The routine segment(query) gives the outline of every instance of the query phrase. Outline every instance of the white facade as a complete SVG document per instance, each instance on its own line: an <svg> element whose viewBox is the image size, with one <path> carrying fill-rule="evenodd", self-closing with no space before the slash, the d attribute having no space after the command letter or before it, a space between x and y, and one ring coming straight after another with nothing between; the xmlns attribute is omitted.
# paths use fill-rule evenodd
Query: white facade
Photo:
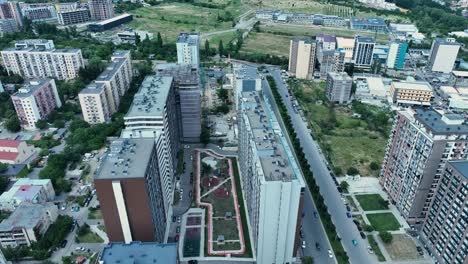
<svg viewBox="0 0 468 264"><path fill-rule="evenodd" d="M195 34L181 33L178 38L176 46L177 46L177 64L186 64L191 65L196 68L198 68L200 63L199 45L199 35Z"/></svg>
<svg viewBox="0 0 468 264"><path fill-rule="evenodd" d="M448 41L441 39L437 39L433 41L430 54L428 65L429 69L434 72L449 73L452 71L456 59L461 45L455 42Z"/></svg>
<svg viewBox="0 0 468 264"><path fill-rule="evenodd" d="M315 61L316 51L317 45L316 41L295 39L290 41L289 65L288 69L291 74L297 78L302 79L312 79L313 77Z"/></svg>
<svg viewBox="0 0 468 264"><path fill-rule="evenodd" d="M109 104L107 100L106 90L106 86L102 83L91 83L84 89L79 93L79 100L82 111L83 116L85 121L91 124L103 123L111 119L111 113L109 108Z"/></svg>
<svg viewBox="0 0 468 264"><path fill-rule="evenodd" d="M24 202L27 202L35 204L40 204L52 201L55 199L55 192L52 183L50 179L37 179L21 178L23 179L18 179L8 191L6 191L0 195L0 209L6 211L13 211Z"/></svg>

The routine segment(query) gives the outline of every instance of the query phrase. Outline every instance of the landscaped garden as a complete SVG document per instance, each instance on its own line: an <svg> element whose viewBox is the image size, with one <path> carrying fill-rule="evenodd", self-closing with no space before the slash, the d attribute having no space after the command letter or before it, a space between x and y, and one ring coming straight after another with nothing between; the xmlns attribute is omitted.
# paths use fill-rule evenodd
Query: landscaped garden
<svg viewBox="0 0 468 264"><path fill-rule="evenodd" d="M355 195L355 196L363 210L366 211L382 210L386 210L389 209L388 206L388 201L384 200L381 195L377 194L362 194L360 195Z"/></svg>
<svg viewBox="0 0 468 264"><path fill-rule="evenodd" d="M376 231L394 231L399 229L400 225L398 221L393 214L393 213L389 212L388 213L384 213L366 214L367 219L368 219L372 226Z"/></svg>

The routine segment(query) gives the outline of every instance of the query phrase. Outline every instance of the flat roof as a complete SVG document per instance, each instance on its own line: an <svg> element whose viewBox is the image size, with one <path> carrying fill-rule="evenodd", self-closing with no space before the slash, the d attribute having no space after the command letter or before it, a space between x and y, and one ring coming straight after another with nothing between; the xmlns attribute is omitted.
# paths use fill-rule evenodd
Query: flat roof
<svg viewBox="0 0 468 264"><path fill-rule="evenodd" d="M418 81L413 82L409 81L398 81L396 82L392 82L392 85L397 89L417 90L426 91L432 91L432 88L430 84L426 82Z"/></svg>
<svg viewBox="0 0 468 264"><path fill-rule="evenodd" d="M343 80L352 81L352 78L345 72L328 72L328 75L333 78L331 79L338 80Z"/></svg>
<svg viewBox="0 0 468 264"><path fill-rule="evenodd" d="M172 76L174 83L185 86L190 85L199 87L200 83L200 79L198 69L193 67L189 64L185 65L173 63L163 63L156 65L156 74L162 76Z"/></svg>
<svg viewBox="0 0 468 264"><path fill-rule="evenodd" d="M466 160L449 160L448 163L453 167L462 175L467 179L468 179L468 161Z"/></svg>
<svg viewBox="0 0 468 264"><path fill-rule="evenodd" d="M457 77L468 77L468 71L452 71L452 74L456 76Z"/></svg>
<svg viewBox="0 0 468 264"><path fill-rule="evenodd" d="M338 48L353 48L355 44L354 43L354 39L350 38L336 37L337 47Z"/></svg>
<svg viewBox="0 0 468 264"><path fill-rule="evenodd" d="M237 78L240 78L244 80L248 79L253 80L258 79L260 78L258 72L257 74L257 69L256 67L244 64L236 64L238 65L234 70L234 72Z"/></svg>
<svg viewBox="0 0 468 264"><path fill-rule="evenodd" d="M154 242L132 242L128 244L122 243L111 243L105 246L100 257L100 261L102 261L106 264L152 264L156 263L173 264L177 263L177 244L161 244Z"/></svg>
<svg viewBox="0 0 468 264"><path fill-rule="evenodd" d="M184 33L180 33L177 40L177 43L186 43L190 45L198 45L199 37L199 35L197 34Z"/></svg>
<svg viewBox="0 0 468 264"><path fill-rule="evenodd" d="M106 154L95 176L95 179L112 179L135 178L144 178L145 176L146 169L150 159L154 144L154 139L146 139L142 138L134 139L121 139L112 140L109 150Z"/></svg>
<svg viewBox="0 0 468 264"><path fill-rule="evenodd" d="M463 117L459 115L455 115L447 113L443 115L437 111L432 108L424 108L419 107L415 108L415 113L414 117L427 128L432 131L433 134L468 134L468 125L465 120L462 124L448 124L444 119L452 120L457 119L462 119Z"/></svg>
<svg viewBox="0 0 468 264"><path fill-rule="evenodd" d="M33 80L29 81L29 83L24 85L20 88L19 88L17 92L13 94L13 96L18 97L29 97L39 89L51 81L53 79L39 79L37 80Z"/></svg>
<svg viewBox="0 0 468 264"><path fill-rule="evenodd" d="M373 37L361 36L356 36L356 38L358 42L371 43L375 43L375 39Z"/></svg>
<svg viewBox="0 0 468 264"><path fill-rule="evenodd" d="M51 207L57 207L52 203L38 204L34 204L25 202L20 204L20 205L7 219L3 220L0 224L0 230L5 231L9 231L18 228L34 228L38 223Z"/></svg>
<svg viewBox="0 0 468 264"><path fill-rule="evenodd" d="M126 17L130 17L133 15L129 14L125 13L126 14L122 14L106 20L100 21L94 24L99 25L104 25L121 19Z"/></svg>
<svg viewBox="0 0 468 264"><path fill-rule="evenodd" d="M352 17L351 20L352 24L368 25L377 26L386 26L385 20L381 18L362 18Z"/></svg>
<svg viewBox="0 0 468 264"><path fill-rule="evenodd" d="M123 58L115 58L96 79L96 81L110 81L116 73L118 70L119 72L120 67L126 63L126 60Z"/></svg>
<svg viewBox="0 0 468 264"><path fill-rule="evenodd" d="M150 75L146 76L141 85L138 92L135 94L134 99L125 117L136 117L145 116L147 117L162 116L167 99L172 86L173 81L173 77L165 76Z"/></svg>
<svg viewBox="0 0 468 264"><path fill-rule="evenodd" d="M89 83L85 88L81 90L79 94L100 94L105 88L105 84L103 83Z"/></svg>

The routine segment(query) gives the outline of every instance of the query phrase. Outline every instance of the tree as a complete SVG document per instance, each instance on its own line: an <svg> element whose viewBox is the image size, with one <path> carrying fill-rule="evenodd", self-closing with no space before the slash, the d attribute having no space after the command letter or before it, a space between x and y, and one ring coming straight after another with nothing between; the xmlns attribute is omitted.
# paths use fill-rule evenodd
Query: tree
<svg viewBox="0 0 468 264"><path fill-rule="evenodd" d="M351 176L357 175L359 174L359 170L354 167L350 167L347 171L347 174Z"/></svg>
<svg viewBox="0 0 468 264"><path fill-rule="evenodd" d="M376 171L374 170L378 170L380 167L379 163L378 163L375 161L374 161L370 163L370 169Z"/></svg>
<svg viewBox="0 0 468 264"><path fill-rule="evenodd" d="M6 129L11 132L19 132L21 129L20 122L16 115L14 115L9 118L8 119L5 124Z"/></svg>
<svg viewBox="0 0 468 264"><path fill-rule="evenodd" d="M56 120L53 122L53 126L56 128L64 128L65 126L65 121L61 120Z"/></svg>
<svg viewBox="0 0 468 264"><path fill-rule="evenodd" d="M224 102L228 99L228 90L223 88L221 88L217 90L217 94L218 98Z"/></svg>
<svg viewBox="0 0 468 264"><path fill-rule="evenodd" d="M210 45L208 40L205 40L205 46L204 44L205 49L204 47L205 56L207 57L211 55Z"/></svg>
<svg viewBox="0 0 468 264"><path fill-rule="evenodd" d="M156 44L157 48L162 48L163 46L163 42L160 32L157 33L157 37Z"/></svg>
<svg viewBox="0 0 468 264"><path fill-rule="evenodd" d="M347 181L342 181L340 184L341 189L346 193L348 192L349 184Z"/></svg>
<svg viewBox="0 0 468 264"><path fill-rule="evenodd" d="M307 256L303 257L302 258L302 263L305 264L314 264L314 260L313 257Z"/></svg>
<svg viewBox="0 0 468 264"><path fill-rule="evenodd" d="M139 45L141 41L140 36L140 35L135 32L135 45Z"/></svg>
<svg viewBox="0 0 468 264"><path fill-rule="evenodd" d="M204 144L205 145L207 145L209 143L210 139L210 132L209 128L207 128L203 126L202 129L200 136L200 142Z"/></svg>
<svg viewBox="0 0 468 264"><path fill-rule="evenodd" d="M224 51L223 42L221 39L219 42L218 48L219 56L223 56L224 55Z"/></svg>
<svg viewBox="0 0 468 264"><path fill-rule="evenodd" d="M4 172L8 169L9 165L5 163L1 163L0 161L0 173L3 172Z"/></svg>
<svg viewBox="0 0 468 264"><path fill-rule="evenodd" d="M383 232L379 232L379 235L383 242L387 244L391 243L393 240L393 235L390 233L386 231L381 231Z"/></svg>
<svg viewBox="0 0 468 264"><path fill-rule="evenodd" d="M374 227L373 229L372 225L364 224L363 227L364 231L369 232L370 232L374 231Z"/></svg>
<svg viewBox="0 0 468 264"><path fill-rule="evenodd" d="M48 125L46 120L38 120L35 125L37 127L35 128L41 129L41 130L46 128L47 126Z"/></svg>

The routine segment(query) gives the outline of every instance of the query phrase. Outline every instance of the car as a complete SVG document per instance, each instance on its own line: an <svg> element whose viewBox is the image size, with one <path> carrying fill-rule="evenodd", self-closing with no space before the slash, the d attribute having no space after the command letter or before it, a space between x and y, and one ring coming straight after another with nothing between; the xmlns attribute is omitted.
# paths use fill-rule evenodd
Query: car
<svg viewBox="0 0 468 264"><path fill-rule="evenodd" d="M352 218L352 214L348 211L347 213L346 211L346 214L348 218Z"/></svg>
<svg viewBox="0 0 468 264"><path fill-rule="evenodd" d="M319 250L320 250L320 245L317 241L315 244L316 249Z"/></svg>
<svg viewBox="0 0 468 264"><path fill-rule="evenodd" d="M347 211L351 211L351 207L348 205L346 205L346 207Z"/></svg>
<svg viewBox="0 0 468 264"><path fill-rule="evenodd" d="M191 147L189 145L185 145L184 148L185 149L189 149Z"/></svg>
<svg viewBox="0 0 468 264"><path fill-rule="evenodd" d="M328 253L329 258L333 258L333 254L331 250L329 248Z"/></svg>
<svg viewBox="0 0 468 264"><path fill-rule="evenodd" d="M177 219L176 216L173 216L172 218L172 222L176 222Z"/></svg>
<svg viewBox="0 0 468 264"><path fill-rule="evenodd" d="M75 251L80 251L81 249L81 247L77 247L76 246Z"/></svg>
<svg viewBox="0 0 468 264"><path fill-rule="evenodd" d="M360 235L362 239L366 239L366 237L365 233L361 231L360 234Z"/></svg>
<svg viewBox="0 0 468 264"><path fill-rule="evenodd" d="M302 241L302 248L305 249L306 247L306 242L304 241Z"/></svg>
<svg viewBox="0 0 468 264"><path fill-rule="evenodd" d="M367 248L369 254L374 254L374 253L373 249L369 246Z"/></svg>
<svg viewBox="0 0 468 264"><path fill-rule="evenodd" d="M180 232L180 226L177 226L176 229L176 233L179 234Z"/></svg>
<svg viewBox="0 0 468 264"><path fill-rule="evenodd" d="M313 213L315 218L318 218L318 215L316 211L313 212L315 213Z"/></svg>
<svg viewBox="0 0 468 264"><path fill-rule="evenodd" d="M68 241L66 239L62 241L60 245L61 248L65 248L67 244Z"/></svg>
<svg viewBox="0 0 468 264"><path fill-rule="evenodd" d="M353 239L352 242L354 246L357 246L358 244L357 240L355 239Z"/></svg>
<svg viewBox="0 0 468 264"><path fill-rule="evenodd" d="M178 233L175 237L175 240L176 242L179 241L179 235Z"/></svg>
<svg viewBox="0 0 468 264"><path fill-rule="evenodd" d="M192 197L192 191L189 192L189 197Z"/></svg>
<svg viewBox="0 0 468 264"><path fill-rule="evenodd" d="M194 183L193 182L193 178L190 178L190 184Z"/></svg>
<svg viewBox="0 0 468 264"><path fill-rule="evenodd" d="M181 216L177 217L177 222L180 223L181 223L181 217L179 217Z"/></svg>

